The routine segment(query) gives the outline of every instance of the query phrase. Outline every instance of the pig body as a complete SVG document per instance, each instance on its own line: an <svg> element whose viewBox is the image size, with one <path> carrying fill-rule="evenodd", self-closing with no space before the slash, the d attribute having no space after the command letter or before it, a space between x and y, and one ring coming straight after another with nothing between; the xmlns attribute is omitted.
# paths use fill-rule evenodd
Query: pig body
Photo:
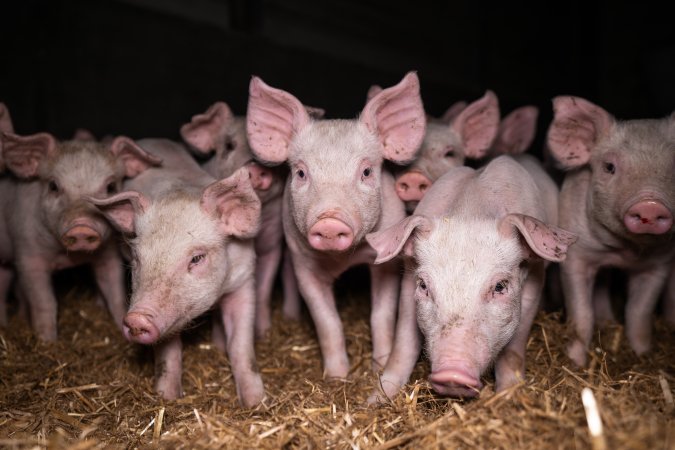
<svg viewBox="0 0 675 450"><path fill-rule="evenodd" d="M155 388L164 398L173 399L181 396L182 353L180 331L194 319L214 307L218 308L214 329L225 331L223 342L216 342L217 346L227 351L240 402L247 407L258 404L264 396L263 382L257 369L253 344L255 299L254 274L255 257L253 238L258 229L260 217L260 201L252 189L247 169L241 169L227 178L218 181L199 167L183 145L162 139L143 139L138 144L164 160L161 168L153 168L125 185L126 191L105 200L92 200L121 231L133 237L130 241L132 260L132 293L129 310L124 319L124 334L131 341L143 344L155 344Z"/></svg>
<svg viewBox="0 0 675 450"><path fill-rule="evenodd" d="M48 133L25 137L3 134L3 158L13 176L0 179L0 197L3 204L0 231L0 259L3 263L2 299L4 304L13 270L17 277L17 295L28 302L33 328L42 339L50 341L57 338L57 303L51 284L51 273L65 268L91 263L98 287L117 325L121 328L126 306L126 298L122 263L112 230L103 216L85 200L90 194L102 197L119 191L124 176L132 177L159 161L145 152L129 139L121 137L114 140L107 146L91 142L66 141L59 143Z"/></svg>
<svg viewBox="0 0 675 450"><path fill-rule="evenodd" d="M227 104L218 101L204 113L194 116L191 121L181 127L181 135L194 151L204 154L215 153L202 166L208 173L217 178L228 177L240 168L246 166L251 176L252 184L262 203L260 231L255 239L256 265L256 311L255 328L257 337L263 338L271 326L271 299L274 282L279 268L283 250L282 207L282 197L287 171L286 167L266 167L256 162L247 141L245 117L234 116ZM284 296L283 315L297 320L300 314L299 299L295 289L289 294ZM286 290L295 285L294 272L286 270L281 277Z"/></svg>
<svg viewBox="0 0 675 450"><path fill-rule="evenodd" d="M583 367L587 362L587 349L593 333L594 321L592 292L598 270L604 267L614 267L624 270L628 276L628 294L625 313L625 329L630 346L638 355L648 351L651 344L652 315L675 256L673 213L675 206L675 184L672 179L675 168L675 119L618 121L602 108L578 97L558 97L553 100L555 116L548 133L548 147L562 169L572 169L566 174L561 190L560 215L561 225L579 235L579 241L560 268L569 324L572 328L573 336L567 352L575 363Z"/></svg>
<svg viewBox="0 0 675 450"><path fill-rule="evenodd" d="M399 268L396 262L379 266L372 266L374 254L363 239L367 233L395 223L405 215L403 204L395 194L393 177L380 169L384 158L400 163L410 161L414 156L424 135L425 117L419 94L419 83L415 74L410 73L398 85L382 91L368 102L358 120L312 120L299 101L289 93L268 86L258 78L253 78L250 87L247 130L251 149L258 159L269 164L278 164L287 161L291 172L285 186L282 217L285 237L300 290L315 324L322 353L325 377L342 378L348 376L349 366L344 336L332 289L335 279L348 268L363 263L371 264L372 296L371 329L373 340L373 368L380 368L386 363L392 345L399 284Z"/></svg>
<svg viewBox="0 0 675 450"><path fill-rule="evenodd" d="M0 255L0 326L7 326L7 314L6 297L12 281L13 275L13 271L10 260L6 260ZM0 103L0 133L14 133L13 125L9 111L4 103ZM4 212L9 206L9 196L12 189L10 184L4 182L0 177L0 205ZM8 235L6 220L3 218L0 222L0 239ZM2 139L0 139L0 175L1 177L5 170L2 148ZM10 243L1 242L2 248L9 248ZM14 252L6 251L9 254Z"/></svg>
<svg viewBox="0 0 675 450"><path fill-rule="evenodd" d="M535 159L528 155L521 155L518 162L509 156L500 156L478 170L466 167L454 168L437 180L411 216L388 229L367 235L368 241L378 253L377 263L390 260L401 252L409 256L402 286L395 347L380 380L380 388L370 398L370 402L394 395L408 380L422 348L418 326L425 338L427 354L431 362L430 382L439 394L458 396L475 396L481 387L480 377L494 362L497 392L524 379L525 346L531 325L539 306L546 262L563 260L568 245L574 241L574 236L556 227L558 188Z"/></svg>

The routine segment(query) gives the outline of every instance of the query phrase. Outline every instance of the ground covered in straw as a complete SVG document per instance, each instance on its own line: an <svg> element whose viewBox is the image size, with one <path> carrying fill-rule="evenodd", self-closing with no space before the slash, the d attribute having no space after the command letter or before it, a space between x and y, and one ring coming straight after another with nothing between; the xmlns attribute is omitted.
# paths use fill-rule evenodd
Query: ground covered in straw
<svg viewBox="0 0 675 450"><path fill-rule="evenodd" d="M257 344L257 355L267 393L266 402L254 410L239 408L227 358L209 344L210 327L205 319L194 325L185 338L183 383L185 398L166 403L152 391L153 364L150 349L127 343L97 303L90 289L76 286L69 279L60 284L59 342L48 344L37 341L26 323L13 314L8 328L0 330L0 448L52 448L77 449L100 448L323 448L574 449L593 448L580 395L582 389L590 386L598 402L608 449L675 449L675 415L672 398L675 381L675 332L656 320L653 352L641 359L629 351L620 324L597 331L589 369L576 370L564 354L565 334L560 312L540 313L533 327L527 351L526 383L506 392L494 394L492 377L484 378L486 386L477 400L446 399L433 394L426 381L429 363L421 359L405 392L388 404L368 408L366 400L378 378L370 372L370 344L368 320L367 288L357 276L338 286L339 304L345 327L353 369L348 382L323 381L318 345L309 316L299 324L282 319L276 302L274 327L268 340Z"/></svg>

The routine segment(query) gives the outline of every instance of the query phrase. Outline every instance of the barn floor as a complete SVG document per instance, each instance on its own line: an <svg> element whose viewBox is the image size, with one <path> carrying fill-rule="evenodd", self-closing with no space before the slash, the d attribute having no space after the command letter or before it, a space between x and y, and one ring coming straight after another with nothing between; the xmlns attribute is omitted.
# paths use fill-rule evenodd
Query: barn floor
<svg viewBox="0 0 675 450"><path fill-rule="evenodd" d="M210 327L205 319L194 325L185 338L183 383L185 398L167 403L152 391L152 351L126 342L94 299L91 289L75 286L67 281L60 289L59 341L52 344L38 342L25 322L12 313L9 328L0 330L0 448L88 449L93 448L282 448L547 449L601 449L600 442L592 446L580 394L584 386L592 388L600 409L607 449L675 449L675 409L671 398L675 387L675 332L656 320L653 352L641 359L628 350L621 325L611 325L597 332L589 370L576 370L562 352L566 341L560 313L540 313L532 330L527 352L527 382L496 396L491 377L484 379L486 386L477 400L448 399L434 395L427 383L428 361L421 359L404 394L388 404L370 408L364 402L377 380L370 370L370 346L366 287L337 286L353 370L347 382L322 381L320 353L309 316L299 323L282 319L277 301L274 326L268 341L257 343L257 355L267 393L265 403L252 411L239 408L227 358L209 344Z"/></svg>

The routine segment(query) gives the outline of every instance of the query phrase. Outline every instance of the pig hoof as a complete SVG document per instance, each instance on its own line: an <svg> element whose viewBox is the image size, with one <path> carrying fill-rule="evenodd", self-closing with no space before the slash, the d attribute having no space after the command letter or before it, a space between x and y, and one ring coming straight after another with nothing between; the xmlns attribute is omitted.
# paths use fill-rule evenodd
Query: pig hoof
<svg viewBox="0 0 675 450"><path fill-rule="evenodd" d="M160 379L156 384L155 389L158 394L165 400L175 400L182 397L183 393L182 388L180 384L176 385L175 383L169 382L164 382Z"/></svg>
<svg viewBox="0 0 675 450"><path fill-rule="evenodd" d="M570 359L579 367L586 367L588 358L586 346L578 340L574 340L567 348L567 353Z"/></svg>
<svg viewBox="0 0 675 450"><path fill-rule="evenodd" d="M265 397L264 386L261 378L259 376L254 378L247 383L243 383L238 393L242 406L246 408L252 408L262 403Z"/></svg>

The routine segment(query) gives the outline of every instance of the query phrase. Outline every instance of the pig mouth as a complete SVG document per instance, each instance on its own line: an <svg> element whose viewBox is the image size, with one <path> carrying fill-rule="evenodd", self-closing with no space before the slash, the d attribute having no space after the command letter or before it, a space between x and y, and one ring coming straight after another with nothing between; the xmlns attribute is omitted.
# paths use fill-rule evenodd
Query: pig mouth
<svg viewBox="0 0 675 450"><path fill-rule="evenodd" d="M457 366L459 367L450 367L435 371L428 377L434 391L441 395L455 397L472 398L477 396L482 388L482 384L478 377L472 374L470 370Z"/></svg>

